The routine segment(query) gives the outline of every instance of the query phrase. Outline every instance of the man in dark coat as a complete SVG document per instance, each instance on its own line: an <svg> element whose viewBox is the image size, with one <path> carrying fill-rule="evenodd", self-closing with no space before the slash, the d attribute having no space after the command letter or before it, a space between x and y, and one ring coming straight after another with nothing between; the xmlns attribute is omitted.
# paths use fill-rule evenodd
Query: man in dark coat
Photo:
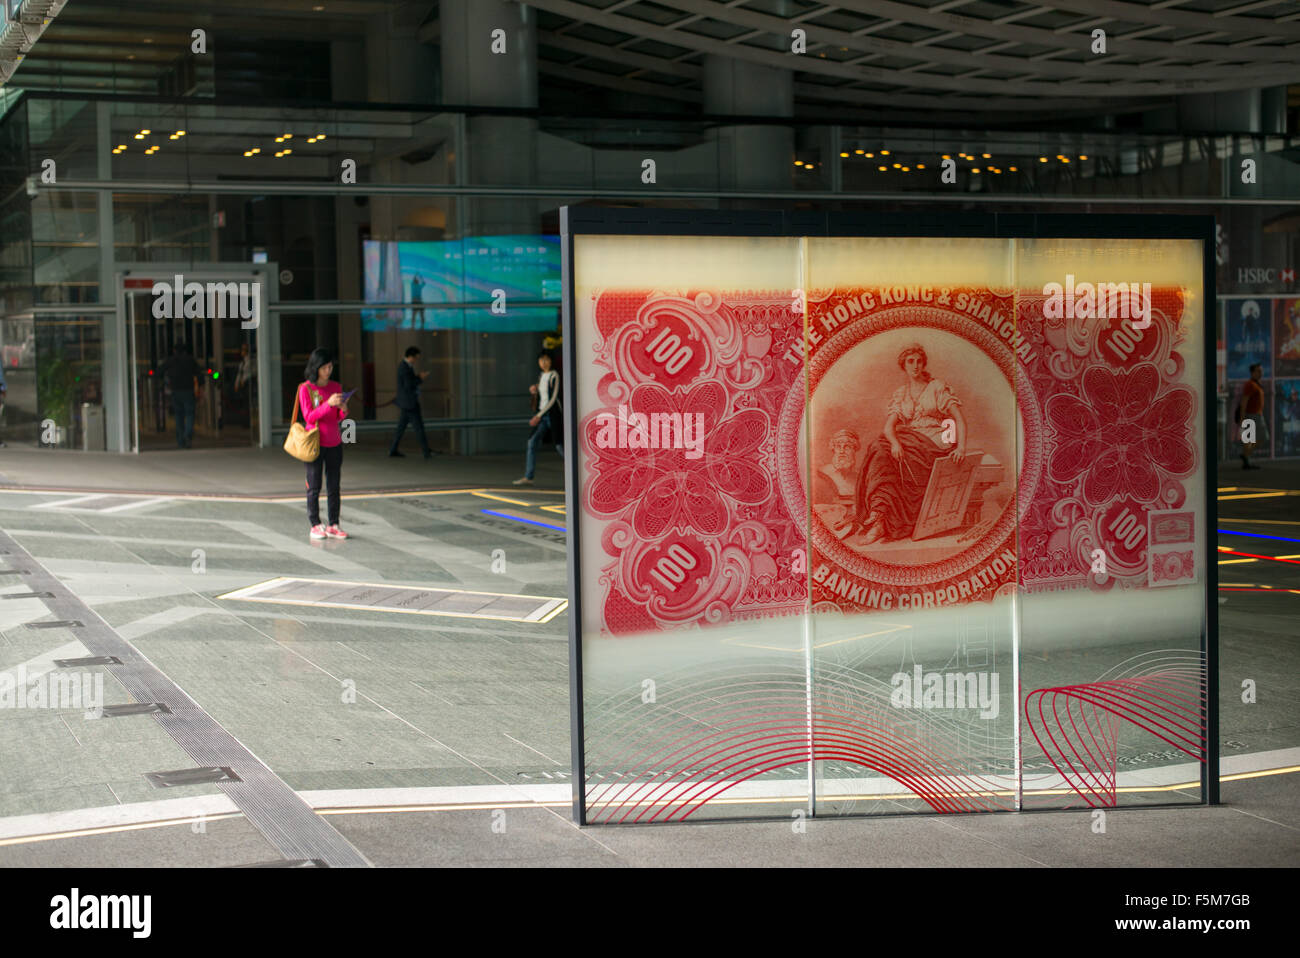
<svg viewBox="0 0 1300 958"><path fill-rule="evenodd" d="M421 352L415 345L406 349L404 361L399 364L397 372L397 391L394 403L400 411L398 425L388 455L392 457L404 457L397 449L408 423L412 424L425 458L430 458L432 454L427 442L419 400L419 391L423 380L428 374L424 371L416 371L415 365Z"/></svg>

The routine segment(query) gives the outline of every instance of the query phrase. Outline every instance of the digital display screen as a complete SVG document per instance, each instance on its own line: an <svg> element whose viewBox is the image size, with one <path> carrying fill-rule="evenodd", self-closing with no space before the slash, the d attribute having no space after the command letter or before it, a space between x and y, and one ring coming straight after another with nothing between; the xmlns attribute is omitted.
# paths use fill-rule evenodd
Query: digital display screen
<svg viewBox="0 0 1300 958"><path fill-rule="evenodd" d="M366 331L437 329L465 329L487 332L553 330L557 325L561 296L559 236L549 235L501 235L473 237L448 241L365 241L363 251L365 302L379 304L405 303L410 306L363 310L363 326ZM465 308L445 308L451 304L472 304ZM553 300L555 307L537 305Z"/></svg>

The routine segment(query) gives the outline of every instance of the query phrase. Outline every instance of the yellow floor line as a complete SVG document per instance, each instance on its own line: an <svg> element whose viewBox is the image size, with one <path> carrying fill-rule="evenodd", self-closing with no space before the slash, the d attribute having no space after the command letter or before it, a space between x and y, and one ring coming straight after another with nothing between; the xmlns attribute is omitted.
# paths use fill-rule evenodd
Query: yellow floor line
<svg viewBox="0 0 1300 958"><path fill-rule="evenodd" d="M475 490L472 494L481 498L498 501L521 506L531 507L533 503L521 500L496 495L481 491Z"/></svg>

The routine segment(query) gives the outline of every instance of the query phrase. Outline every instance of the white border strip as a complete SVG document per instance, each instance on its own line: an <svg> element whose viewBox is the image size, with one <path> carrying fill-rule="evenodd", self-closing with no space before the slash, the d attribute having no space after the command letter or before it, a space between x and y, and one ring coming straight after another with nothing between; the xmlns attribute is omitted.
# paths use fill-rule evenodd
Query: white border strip
<svg viewBox="0 0 1300 958"><path fill-rule="evenodd" d="M465 807L540 804L567 806L572 802L571 785L567 782L527 784L359 789L314 790L296 793L313 809L322 813L369 809L389 811L455 806ZM121 829L137 826L175 824L241 814L232 801L222 793L202 796L0 818L0 845L26 839L74 837L85 831ZM1300 766L1300 747L1222 757L1221 774L1232 775ZM797 800L803 801L804 781L740 783L726 795L743 801L792 801L786 793L792 788L798 790ZM1199 775L1199 765L1189 764L1132 773L1150 778L1177 778L1176 770L1192 785ZM887 794L880 779L862 780L823 780L823 789L833 782L844 787L858 781L878 794ZM749 795L746 784L755 792Z"/></svg>
<svg viewBox="0 0 1300 958"><path fill-rule="evenodd" d="M278 577L216 596L221 600L233 600L313 607L345 609L384 613L388 612L406 614L516 622L548 622L568 607L568 599L524 594L497 593L462 589L448 589L393 582L361 582L350 580L319 579L296 577ZM525 616L508 616L423 609L410 609L319 600L301 600L267 596L261 594L284 583L306 582L330 585L412 590L447 595L465 595L498 598L533 599L541 603L541 607Z"/></svg>

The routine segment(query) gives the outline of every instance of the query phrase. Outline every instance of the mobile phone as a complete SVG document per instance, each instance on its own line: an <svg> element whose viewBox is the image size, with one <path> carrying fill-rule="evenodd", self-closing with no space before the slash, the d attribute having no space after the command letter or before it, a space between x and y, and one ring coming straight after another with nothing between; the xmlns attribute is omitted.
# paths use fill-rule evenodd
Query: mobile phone
<svg viewBox="0 0 1300 958"><path fill-rule="evenodd" d="M345 403L359 390L353 389L342 396L341 402Z"/></svg>

